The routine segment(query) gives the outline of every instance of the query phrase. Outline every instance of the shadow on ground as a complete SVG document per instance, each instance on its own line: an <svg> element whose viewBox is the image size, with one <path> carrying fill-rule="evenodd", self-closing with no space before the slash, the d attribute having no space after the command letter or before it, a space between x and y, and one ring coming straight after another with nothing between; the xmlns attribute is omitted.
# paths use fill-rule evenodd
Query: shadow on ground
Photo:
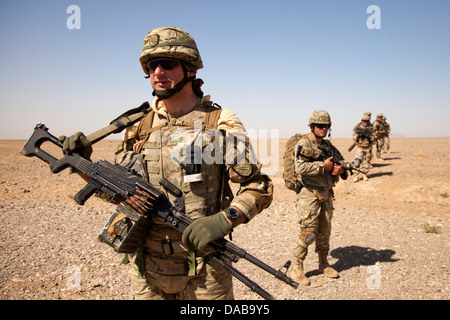
<svg viewBox="0 0 450 320"><path fill-rule="evenodd" d="M355 267L364 266L368 266L375 265L376 262L395 262L399 260L399 259L392 258L396 251L388 249L384 250L377 250L370 248L366 247L354 246L347 246L335 249L330 252L330 256L339 260L331 265L336 271L341 272ZM306 277L318 275L318 270L314 270L306 273Z"/></svg>

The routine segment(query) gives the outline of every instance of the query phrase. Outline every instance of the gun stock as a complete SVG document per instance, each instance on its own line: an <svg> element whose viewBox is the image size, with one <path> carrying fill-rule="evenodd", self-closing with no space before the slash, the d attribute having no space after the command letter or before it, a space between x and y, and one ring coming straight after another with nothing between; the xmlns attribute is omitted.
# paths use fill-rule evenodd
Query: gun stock
<svg viewBox="0 0 450 320"><path fill-rule="evenodd" d="M354 142L348 149L349 152L351 152L354 148L356 146L356 142Z"/></svg>

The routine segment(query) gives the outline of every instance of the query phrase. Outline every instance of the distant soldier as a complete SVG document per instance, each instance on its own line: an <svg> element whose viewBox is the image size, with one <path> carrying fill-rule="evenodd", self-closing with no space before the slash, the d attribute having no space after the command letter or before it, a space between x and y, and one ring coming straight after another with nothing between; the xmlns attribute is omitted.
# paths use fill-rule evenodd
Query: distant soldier
<svg viewBox="0 0 450 320"><path fill-rule="evenodd" d="M355 173L354 183L362 179L368 180L367 175L371 166L372 152L372 146L375 139L373 135L373 129L370 125L370 118L368 115L364 114L361 120L360 125L354 128L353 138L357 147L354 163L354 167L359 169L367 174L358 173L360 172Z"/></svg>
<svg viewBox="0 0 450 320"><path fill-rule="evenodd" d="M301 230L296 249L294 265L292 276L294 280L305 286L311 283L305 275L303 267L303 263L308 251L308 246L316 242L315 249L319 256L319 272L330 278L339 278L338 272L329 265L327 258L330 246L331 221L333 213L333 187L338 181L340 176L346 180L347 174L342 167L332 162L332 158L325 159L320 148L325 148L333 150L333 154L338 155L339 151L333 146L329 140L324 140L328 133L331 125L331 120L327 111L317 110L312 113L308 123L312 132L302 136L298 141L295 147L295 171L297 178L297 184L301 186L297 192L297 201L296 205Z"/></svg>
<svg viewBox="0 0 450 320"><path fill-rule="evenodd" d="M378 112L377 116L377 120L374 121L373 128L374 134L376 138L376 148L377 150L376 155L377 159L382 160L381 156L381 152L383 148L384 144L384 141L386 133L386 128L382 120L383 114Z"/></svg>
<svg viewBox="0 0 450 320"><path fill-rule="evenodd" d="M374 125L370 122L371 118L371 113L372 112L368 111L363 114L363 116L366 120L368 117L368 127L372 128L373 126ZM362 125L362 121L361 121L354 127L353 131L355 132L355 131L359 126L359 129ZM373 156L372 151L372 147L370 147L370 157L372 158ZM351 151L352 147L349 151ZM372 168L371 164L370 167L371 168Z"/></svg>
<svg viewBox="0 0 450 320"><path fill-rule="evenodd" d="M384 137L384 146L383 151L389 153L390 153L390 140L389 135L391 131L390 124L386 122L386 116L383 115L382 120L383 123L386 128L386 133Z"/></svg>

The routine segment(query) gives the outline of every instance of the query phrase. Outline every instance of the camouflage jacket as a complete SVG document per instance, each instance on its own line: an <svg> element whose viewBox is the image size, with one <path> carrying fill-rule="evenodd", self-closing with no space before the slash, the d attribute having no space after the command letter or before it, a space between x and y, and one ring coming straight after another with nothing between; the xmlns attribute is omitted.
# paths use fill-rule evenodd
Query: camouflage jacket
<svg viewBox="0 0 450 320"><path fill-rule="evenodd" d="M322 155L322 151L318 148L319 145L308 135L304 135L297 143L295 150L296 160L295 171L297 175L297 179L301 182L303 186L311 190L324 191L322 190L332 189L339 180L339 176L334 176L329 172L324 170L323 163L324 159ZM337 151L337 149L333 146L329 140L323 140L320 144L325 146L327 148L331 148Z"/></svg>

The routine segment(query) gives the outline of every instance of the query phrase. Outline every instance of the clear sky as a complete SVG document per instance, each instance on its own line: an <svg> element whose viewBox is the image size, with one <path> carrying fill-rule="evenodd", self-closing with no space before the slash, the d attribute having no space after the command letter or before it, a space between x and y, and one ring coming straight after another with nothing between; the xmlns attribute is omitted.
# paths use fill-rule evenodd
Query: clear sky
<svg viewBox="0 0 450 320"><path fill-rule="evenodd" d="M328 110L333 120L332 135L338 138L351 137L352 129L365 111L372 111L372 121L379 111L386 115L394 137L450 137L450 1L377 0L257 1L250 0L140 1L60 0L48 1L0 0L0 112L1 116L0 139L27 139L38 122L45 123L54 135L69 135L79 131L88 134L103 127L124 111L152 98L149 80L145 79L138 60L145 35L155 27L178 26L188 31L196 39L205 67L199 71L197 76L205 81L203 91L219 104L234 111L249 129L264 131L278 128L280 137L288 137L297 132L308 132L307 121L313 109ZM71 4L80 7L80 29L69 29L67 24L74 12L66 10ZM374 11L366 12L371 4L380 8L379 20ZM368 24L374 26L377 22L381 29L369 29Z"/></svg>

